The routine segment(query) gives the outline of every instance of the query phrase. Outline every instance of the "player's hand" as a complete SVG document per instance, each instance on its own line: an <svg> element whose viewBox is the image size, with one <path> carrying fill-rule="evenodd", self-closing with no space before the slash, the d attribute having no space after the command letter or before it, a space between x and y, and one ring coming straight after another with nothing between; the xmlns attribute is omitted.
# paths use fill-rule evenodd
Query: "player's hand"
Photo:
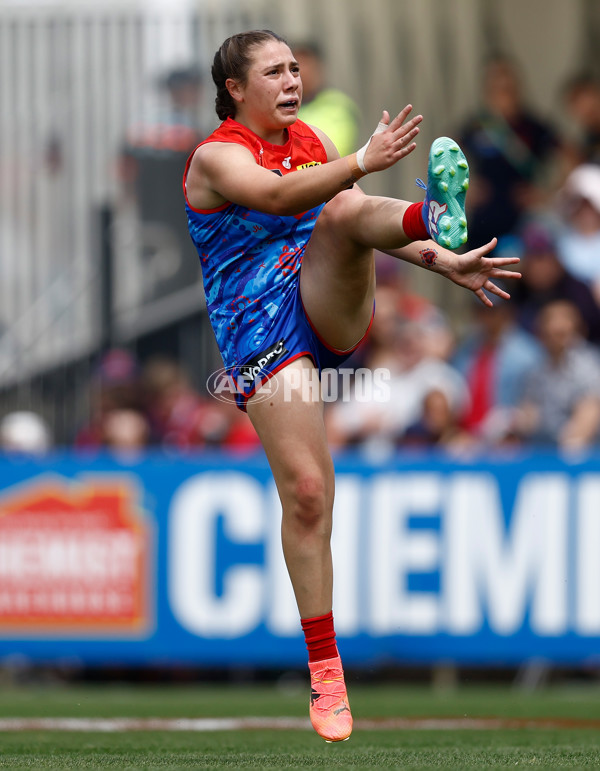
<svg viewBox="0 0 600 771"><path fill-rule="evenodd" d="M460 255L454 255L450 270L447 275L453 282L474 292L479 299L484 305L492 307L494 302L486 295L486 291L506 300L510 299L510 294L496 285L492 279L521 279L521 274L512 270L505 270L505 266L515 264L520 261L519 257L487 257L497 244L497 239L493 238L488 244Z"/></svg>
<svg viewBox="0 0 600 771"><path fill-rule="evenodd" d="M419 133L418 124L423 120L422 115L418 115L406 121L412 109L412 105L407 105L391 122L388 111L383 111L380 123L369 141L364 158L364 164L368 172L380 171L388 168L411 153L416 148L416 144L413 140Z"/></svg>

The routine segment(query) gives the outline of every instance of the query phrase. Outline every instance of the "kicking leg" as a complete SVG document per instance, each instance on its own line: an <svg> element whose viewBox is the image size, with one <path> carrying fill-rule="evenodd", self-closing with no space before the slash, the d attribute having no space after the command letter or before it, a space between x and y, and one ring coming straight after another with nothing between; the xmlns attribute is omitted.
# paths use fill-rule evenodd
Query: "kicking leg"
<svg viewBox="0 0 600 771"><path fill-rule="evenodd" d="M370 321L375 287L373 249L384 251L395 250L411 242L434 238L439 244L453 249L465 243L467 234L464 212L465 195L469 184L467 161L455 141L442 136L431 145L425 203L409 204L401 200L364 195L358 187L342 192L329 201L320 216L304 256L301 275L301 290L304 306L313 324L328 344L341 350L349 349L360 340Z"/></svg>
<svg viewBox="0 0 600 771"><path fill-rule="evenodd" d="M305 252L302 265L300 284L303 304L309 318L323 339L331 346L340 350L346 350L354 346L363 336L372 316L375 287L375 275L373 249L385 250L404 246L413 240L406 235L403 225L404 216L410 204L394 199L369 196L355 188L340 193L326 205L320 216Z"/></svg>

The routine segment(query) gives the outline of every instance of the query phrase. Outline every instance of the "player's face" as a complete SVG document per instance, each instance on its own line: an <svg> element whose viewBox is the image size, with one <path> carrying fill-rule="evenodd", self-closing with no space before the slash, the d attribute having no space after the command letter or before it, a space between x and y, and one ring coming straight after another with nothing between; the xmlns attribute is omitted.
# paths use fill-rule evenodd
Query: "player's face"
<svg viewBox="0 0 600 771"><path fill-rule="evenodd" d="M237 84L234 94L237 104L236 120L243 123L265 139L274 132L280 132L296 120L302 96L302 84L299 72L299 67L290 49L286 44L274 40L254 48L245 84Z"/></svg>

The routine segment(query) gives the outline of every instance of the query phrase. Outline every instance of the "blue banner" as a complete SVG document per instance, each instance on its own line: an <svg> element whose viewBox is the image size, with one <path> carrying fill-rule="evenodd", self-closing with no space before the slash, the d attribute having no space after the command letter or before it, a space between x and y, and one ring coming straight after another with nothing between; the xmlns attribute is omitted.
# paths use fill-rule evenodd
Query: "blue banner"
<svg viewBox="0 0 600 771"><path fill-rule="evenodd" d="M0 661L19 655L43 662L70 661L88 664L297 666L305 663L306 653L280 543L280 503L264 456L238 459L214 454L175 459L152 454L130 464L113 458L64 455L37 461L0 461ZM461 461L425 454L399 456L383 464L370 464L356 455L337 458L333 545L335 572L334 612L339 646L347 665L372 666L409 662L508 665L536 658L564 664L597 664L600 656L600 458L595 456L571 462L554 455L530 454Z"/></svg>

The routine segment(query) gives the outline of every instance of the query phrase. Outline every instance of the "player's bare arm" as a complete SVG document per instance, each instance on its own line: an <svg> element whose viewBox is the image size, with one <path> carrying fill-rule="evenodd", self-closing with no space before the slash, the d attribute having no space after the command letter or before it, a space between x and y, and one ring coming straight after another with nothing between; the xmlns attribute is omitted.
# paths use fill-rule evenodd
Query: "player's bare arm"
<svg viewBox="0 0 600 771"><path fill-rule="evenodd" d="M326 164L310 168L302 173L292 173L281 177L258 165L249 149L236 144L215 142L201 146L194 155L187 180L187 195L193 207L200 209L215 208L227 201L268 213L282 216L293 215L314 207L328 200L364 175L356 163L356 154L342 158L334 158ZM405 122L411 110L410 104L390 122L386 130L373 136L365 153L364 163L369 173L389 168L414 150L416 144L412 141L418 132L418 125L423 118L419 115ZM329 140L326 150L333 156L337 152ZM384 119L390 120L385 113Z"/></svg>
<svg viewBox="0 0 600 771"><path fill-rule="evenodd" d="M489 292L503 299L509 299L510 295L494 283L492 279L520 279L521 273L506 269L507 266L519 263L519 257L488 257L498 242L494 237L489 243L459 255L431 241L414 242L402 248L385 251L390 255L441 274L458 285L473 291L484 305L493 306L492 302L485 292Z"/></svg>

